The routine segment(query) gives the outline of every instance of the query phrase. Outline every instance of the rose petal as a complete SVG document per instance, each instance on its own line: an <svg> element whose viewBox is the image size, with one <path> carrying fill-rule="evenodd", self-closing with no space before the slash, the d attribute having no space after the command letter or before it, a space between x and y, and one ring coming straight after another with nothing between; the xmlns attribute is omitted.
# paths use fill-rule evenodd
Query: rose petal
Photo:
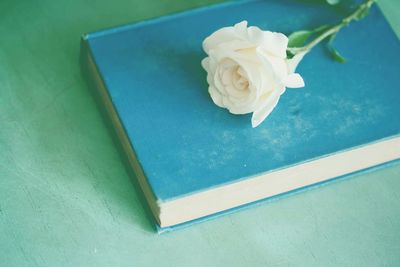
<svg viewBox="0 0 400 267"><path fill-rule="evenodd" d="M255 26L248 27L248 37L250 42L260 46L267 52L271 54L280 58L286 58L286 51L288 43L288 38L284 34L280 33L267 31L263 31L259 28Z"/></svg>
<svg viewBox="0 0 400 267"><path fill-rule="evenodd" d="M232 73L231 69L225 69L222 73L221 77L221 81L223 85L228 86L226 85L231 85L232 83L232 78L233 80Z"/></svg>
<svg viewBox="0 0 400 267"><path fill-rule="evenodd" d="M296 54L293 58L287 60L288 70L290 71L287 73L294 73L298 65L303 58L307 53L308 52L302 52L304 53L300 53Z"/></svg>
<svg viewBox="0 0 400 267"><path fill-rule="evenodd" d="M236 103L232 103L233 102L229 99L228 101L225 101L225 103L230 103L227 107L230 113L235 114L245 114L253 112L254 108L250 105L237 105Z"/></svg>
<svg viewBox="0 0 400 267"><path fill-rule="evenodd" d="M245 20L242 21L234 25L234 28L239 37L243 38L247 38L247 26L248 22Z"/></svg>
<svg viewBox="0 0 400 267"><path fill-rule="evenodd" d="M204 51L208 54L211 49L213 49L219 45L225 43L229 43L235 40L246 40L247 38L247 21L243 21L239 23L238 23L233 27L224 27L216 31L205 39L203 42L203 47Z"/></svg>
<svg viewBox="0 0 400 267"><path fill-rule="evenodd" d="M272 69L273 71L272 73L275 78L273 79L277 82L282 82L287 76L288 72L288 68L287 64L285 60L279 57L268 54L264 52L260 49L256 51L260 54L261 58L268 69Z"/></svg>
<svg viewBox="0 0 400 267"><path fill-rule="evenodd" d="M221 79L219 73L219 67L214 74L213 84L218 91L223 95L226 95L227 94L223 84L221 83Z"/></svg>
<svg viewBox="0 0 400 267"><path fill-rule="evenodd" d="M229 42L222 43L213 48L212 51L217 50L218 50L218 54L222 52L220 51L231 52L240 52L244 55L250 55L253 53L245 53L250 51L249 50L255 49L256 45L245 40L241 40L237 39L239 40L233 40Z"/></svg>
<svg viewBox="0 0 400 267"><path fill-rule="evenodd" d="M305 84L303 78L298 73L295 73L288 75L284 81L285 86L289 88L300 88L305 86Z"/></svg>
<svg viewBox="0 0 400 267"><path fill-rule="evenodd" d="M201 62L202 67L208 72L209 70L209 61L210 61L209 57L205 57L207 58L204 58Z"/></svg>
<svg viewBox="0 0 400 267"><path fill-rule="evenodd" d="M233 40L237 39L237 35L233 27L225 27L218 30L206 38L203 42L203 47L204 51L208 54L210 50L215 48L217 46L222 43L229 42Z"/></svg>
<svg viewBox="0 0 400 267"><path fill-rule="evenodd" d="M275 32L265 31L263 33L264 37L263 38L263 43L260 44L267 52L273 55L281 58L286 59L287 56L286 53L288 43L288 39L284 34Z"/></svg>
<svg viewBox="0 0 400 267"><path fill-rule="evenodd" d="M257 45L265 43L264 42L264 32L259 28L255 26L250 26L247 31L248 33L248 37L250 42L257 44Z"/></svg>
<svg viewBox="0 0 400 267"><path fill-rule="evenodd" d="M209 72L208 72L207 76L206 80L207 78L207 83L210 85L214 84L213 83L213 74Z"/></svg>
<svg viewBox="0 0 400 267"><path fill-rule="evenodd" d="M232 85L230 85L226 87L227 93L228 91L228 96L232 97L230 98L233 99L244 100L245 98L249 93L249 91L247 90L239 90Z"/></svg>
<svg viewBox="0 0 400 267"><path fill-rule="evenodd" d="M210 85L208 90L211 97L213 101L216 105L220 107L225 108L225 106L223 104L222 97L221 95L215 87L211 86Z"/></svg>
<svg viewBox="0 0 400 267"><path fill-rule="evenodd" d="M281 95L276 92L276 90L269 95L267 95L261 99L260 100L261 102L264 101L266 102L256 110L253 112L252 119L252 127L254 128L256 127L263 122L276 106L279 100L280 96Z"/></svg>

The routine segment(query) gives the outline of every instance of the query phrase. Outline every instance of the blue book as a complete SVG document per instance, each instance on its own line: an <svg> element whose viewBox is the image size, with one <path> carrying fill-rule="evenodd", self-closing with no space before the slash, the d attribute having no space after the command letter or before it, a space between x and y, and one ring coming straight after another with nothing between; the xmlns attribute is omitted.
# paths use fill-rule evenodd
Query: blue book
<svg viewBox="0 0 400 267"><path fill-rule="evenodd" d="M268 200L321 185L367 169L399 162L400 154L400 43L379 9L375 6L366 18L343 29L335 41L335 47L349 59L346 64L337 63L327 55L322 45L315 48L303 60L297 70L304 78L306 86L302 89L289 90L282 96L278 105L267 119L258 128L252 128L249 115L233 115L213 103L207 91L206 74L200 64L205 55L202 49L202 40L216 30L244 20L262 29L287 33L324 24L336 22L344 15L322 5L303 4L295 1L242 1L213 6L84 35L82 39L82 61L90 79L94 82L95 93L106 110L158 225L160 231L170 230Z"/></svg>

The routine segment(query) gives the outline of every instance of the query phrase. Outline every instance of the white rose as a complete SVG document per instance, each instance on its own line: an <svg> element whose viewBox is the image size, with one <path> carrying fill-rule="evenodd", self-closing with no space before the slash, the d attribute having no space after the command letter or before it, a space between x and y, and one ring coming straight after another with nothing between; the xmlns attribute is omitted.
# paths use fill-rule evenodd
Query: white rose
<svg viewBox="0 0 400 267"><path fill-rule="evenodd" d="M225 27L218 30L205 39L203 43L203 49L209 55L202 62L202 66L207 72L207 81L209 85L209 93L214 103L223 108L227 108L232 114L241 114L252 113L252 126L257 127L271 112L277 104L286 87L294 88L303 87L304 82L301 76L293 71L303 56L297 56L292 60L288 60L286 54L288 39L284 34L261 30L257 27L247 27L247 21L243 21L232 27Z"/></svg>

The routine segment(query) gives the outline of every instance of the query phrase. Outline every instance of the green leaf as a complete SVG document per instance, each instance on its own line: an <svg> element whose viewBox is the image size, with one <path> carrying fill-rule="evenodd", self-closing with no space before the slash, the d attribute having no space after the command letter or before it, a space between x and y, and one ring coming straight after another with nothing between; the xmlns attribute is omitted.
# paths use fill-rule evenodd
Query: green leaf
<svg viewBox="0 0 400 267"><path fill-rule="evenodd" d="M327 44L328 51L330 52L332 58L338 62L341 63L345 63L347 62L346 58L345 58L334 48L333 43L333 42L336 37L336 33L329 38L329 42Z"/></svg>
<svg viewBox="0 0 400 267"><path fill-rule="evenodd" d="M323 24L325 25L322 25L313 30L313 33L318 33L323 32L329 28L333 26L328 24L327 24Z"/></svg>
<svg viewBox="0 0 400 267"><path fill-rule="evenodd" d="M309 37L314 33L313 31L303 30L299 31L294 32L288 36L289 40L288 47L300 47L304 45Z"/></svg>
<svg viewBox="0 0 400 267"><path fill-rule="evenodd" d="M334 47L330 47L329 50L333 59L338 62L343 64L347 62L346 58L343 57Z"/></svg>
<svg viewBox="0 0 400 267"><path fill-rule="evenodd" d="M311 30L302 30L294 32L288 36L289 40L288 47L300 47L304 46L309 38L314 34L320 34L332 26L330 25L327 24L323 25L318 27L318 28Z"/></svg>
<svg viewBox="0 0 400 267"><path fill-rule="evenodd" d="M287 50L286 52L287 58L288 59L292 59L294 56L295 55L291 52Z"/></svg>

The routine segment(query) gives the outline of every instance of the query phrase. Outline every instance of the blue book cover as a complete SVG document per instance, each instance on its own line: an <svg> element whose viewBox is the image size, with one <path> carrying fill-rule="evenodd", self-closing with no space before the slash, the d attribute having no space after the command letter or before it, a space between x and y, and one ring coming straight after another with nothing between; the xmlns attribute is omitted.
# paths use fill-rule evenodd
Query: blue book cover
<svg viewBox="0 0 400 267"><path fill-rule="evenodd" d="M208 7L156 19L87 34L82 39L82 60L102 105L106 109L156 220L160 231L172 229L276 197L317 186L362 170L398 161L400 154L400 87L398 82L400 71L400 42L377 7L373 7L368 17L342 30L335 41L335 46L349 59L345 65L331 60L322 46L318 46L304 58L297 70L304 77L306 88L287 91L269 117L258 128L252 128L249 115L233 115L213 103L207 91L206 74L200 64L205 55L202 49L202 40L218 29L245 20L261 29L287 33L324 24L337 22L343 16L331 8L292 1L241 1Z"/></svg>

